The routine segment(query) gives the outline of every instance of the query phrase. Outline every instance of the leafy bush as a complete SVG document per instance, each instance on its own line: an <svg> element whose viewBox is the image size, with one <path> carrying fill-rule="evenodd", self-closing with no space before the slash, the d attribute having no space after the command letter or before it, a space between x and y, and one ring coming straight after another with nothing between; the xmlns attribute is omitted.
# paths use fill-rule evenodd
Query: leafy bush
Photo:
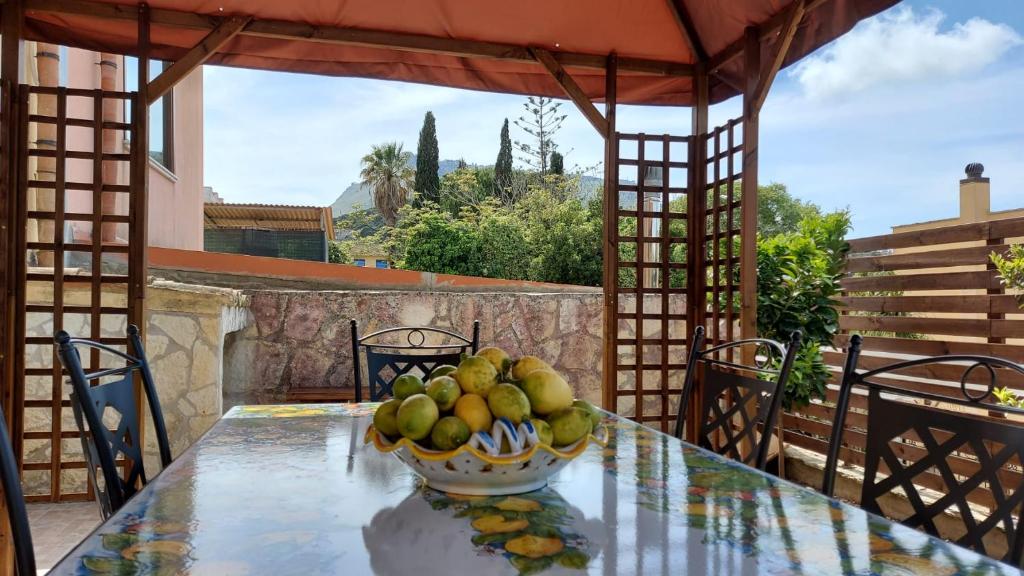
<svg viewBox="0 0 1024 576"><path fill-rule="evenodd" d="M1021 291L1017 298L1024 307L1024 244L1017 244L1012 246L1006 256L993 252L989 257L999 273L999 278L1005 287L1014 290Z"/></svg>
<svg viewBox="0 0 1024 576"><path fill-rule="evenodd" d="M529 267L529 279L537 281L592 286L601 286L603 272L601 255L602 243L602 222L601 205L599 201L592 201L586 205L578 198L572 195L560 201L558 191L539 188L532 191L517 204L515 212L525 224L528 242L528 253L532 256Z"/></svg>
<svg viewBox="0 0 1024 576"><path fill-rule="evenodd" d="M829 374L822 359L820 346L829 346L838 329L839 314L836 308L843 262L849 247L845 240L850 224L849 212L843 211L822 216L810 215L800 223L800 231L758 240L758 287L757 326L760 336L786 342L794 330L803 331L805 344L798 354L784 400L786 407L806 405L812 398L823 398Z"/></svg>
<svg viewBox="0 0 1024 576"><path fill-rule="evenodd" d="M350 262L350 257L342 243L335 241L329 241L328 246L328 261L331 263L335 263L344 264Z"/></svg>

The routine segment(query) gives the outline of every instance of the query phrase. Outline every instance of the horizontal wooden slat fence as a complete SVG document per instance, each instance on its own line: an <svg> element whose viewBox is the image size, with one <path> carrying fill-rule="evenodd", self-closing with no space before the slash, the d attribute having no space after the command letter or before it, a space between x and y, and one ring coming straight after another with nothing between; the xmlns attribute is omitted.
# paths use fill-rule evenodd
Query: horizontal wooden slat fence
<svg viewBox="0 0 1024 576"><path fill-rule="evenodd" d="M869 369L920 356L951 354L990 355L1024 364L1024 315L1017 296L1005 292L989 259L991 252L1005 253L1010 245L1024 241L1024 217L860 238L852 241L842 281L840 333L834 340L834 349L823 353L832 373L826 400L783 415L786 443L824 454L830 437L841 369L850 335L859 333L865 337L859 368ZM878 381L910 389L944 395L960 395L961 378L967 366L945 364L914 367ZM862 465L864 460L867 396L854 394L839 457L847 464ZM894 448L900 458L912 463L926 453L922 442L908 434ZM956 454L953 469L966 478L979 468L974 454ZM999 370L999 385L1024 392L1024 377ZM990 508L994 500L986 483L969 495L970 502ZM925 473L915 479L921 485L944 493L946 484L938 474ZM983 390L988 376L978 369L967 380L969 389ZM1016 461L1000 472L1004 479L1019 482L1022 464ZM982 418L991 418L983 407L974 412Z"/></svg>

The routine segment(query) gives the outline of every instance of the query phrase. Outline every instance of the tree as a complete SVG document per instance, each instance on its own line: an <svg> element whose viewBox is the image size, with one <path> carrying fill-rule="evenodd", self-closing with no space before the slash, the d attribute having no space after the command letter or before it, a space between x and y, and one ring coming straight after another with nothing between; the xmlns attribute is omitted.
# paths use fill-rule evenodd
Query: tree
<svg viewBox="0 0 1024 576"><path fill-rule="evenodd" d="M552 151L550 161L550 173L556 175L564 175L564 158L560 153L556 151Z"/></svg>
<svg viewBox="0 0 1024 576"><path fill-rule="evenodd" d="M794 198L788 191L785 185L780 183L772 183L758 187L758 234L764 238L770 238L780 234L795 232L799 229L801 221L808 217L821 216L821 209L817 205Z"/></svg>
<svg viewBox="0 0 1024 576"><path fill-rule="evenodd" d="M388 226L394 226L397 220L398 211L406 204L414 185L414 170L408 166L411 160L411 153L403 150L403 145L394 142L373 146L372 151L361 159L362 169L360 175L362 182L370 187L373 203Z"/></svg>
<svg viewBox="0 0 1024 576"><path fill-rule="evenodd" d="M506 117L501 130L499 150L495 165L495 182L497 187L502 190L512 185L513 169L512 144L509 133L509 123Z"/></svg>
<svg viewBox="0 0 1024 576"><path fill-rule="evenodd" d="M438 169L439 158L438 143L436 133L435 117L429 110L425 115L418 142L414 188L418 195L414 200L414 206L420 206L425 201L438 201L439 182Z"/></svg>
<svg viewBox="0 0 1024 576"><path fill-rule="evenodd" d="M514 123L531 137L536 143L521 142L517 140L515 144L521 153L521 160L529 166L543 175L548 173L548 160L551 152L555 150L556 146L552 138L560 129L567 115L560 113L561 102L556 102L551 98L529 96L523 106L527 113L517 119Z"/></svg>
<svg viewBox="0 0 1024 576"><path fill-rule="evenodd" d="M328 261L331 263L344 264L350 262L350 257L342 243L337 241L329 241L328 248Z"/></svg>

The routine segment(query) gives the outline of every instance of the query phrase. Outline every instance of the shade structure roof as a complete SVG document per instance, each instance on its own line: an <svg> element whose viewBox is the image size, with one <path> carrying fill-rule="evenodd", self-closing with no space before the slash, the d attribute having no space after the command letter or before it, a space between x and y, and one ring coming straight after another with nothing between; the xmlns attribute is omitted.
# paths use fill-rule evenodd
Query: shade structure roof
<svg viewBox="0 0 1024 576"><path fill-rule="evenodd" d="M152 57L177 61L226 16L252 17L242 33L232 38L207 63L259 69L396 80L506 93L564 97L564 91L544 66L538 64L531 49L549 50L592 101L604 99L604 64L609 53L618 55L618 103L677 105L692 105L692 69L700 61L714 70L709 97L714 103L739 94L744 29L757 26L763 42L771 45L792 0L201 0L150 0ZM123 54L136 53L138 4L129 0L24 0L26 11L25 35L30 39ZM806 11L784 62L788 65L851 29L859 21L889 7L899 0L806 0Z"/></svg>
<svg viewBox="0 0 1024 576"><path fill-rule="evenodd" d="M330 207L252 204L206 203L204 207L204 227L208 229L255 229L324 231L330 239L334 239L333 221Z"/></svg>

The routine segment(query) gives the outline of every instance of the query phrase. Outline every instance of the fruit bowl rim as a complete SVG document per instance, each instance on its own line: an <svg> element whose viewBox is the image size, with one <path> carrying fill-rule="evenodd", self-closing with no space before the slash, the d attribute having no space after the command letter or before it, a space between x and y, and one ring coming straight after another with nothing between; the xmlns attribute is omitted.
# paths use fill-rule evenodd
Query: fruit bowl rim
<svg viewBox="0 0 1024 576"><path fill-rule="evenodd" d="M591 443L595 444L603 448L607 446L609 439L609 428L603 422L595 435L593 431L571 445L564 451L545 444L535 444L528 449L515 455L499 456L492 456L467 444L453 450L445 451L430 450L420 446L410 439L403 437L392 443L371 424L367 429L364 439L364 445L372 442L377 450L383 453L391 453L404 447L409 449L416 458L432 461L446 461L467 452L490 464L496 465L521 463L531 458L539 451L546 451L561 459L573 459L583 453Z"/></svg>

